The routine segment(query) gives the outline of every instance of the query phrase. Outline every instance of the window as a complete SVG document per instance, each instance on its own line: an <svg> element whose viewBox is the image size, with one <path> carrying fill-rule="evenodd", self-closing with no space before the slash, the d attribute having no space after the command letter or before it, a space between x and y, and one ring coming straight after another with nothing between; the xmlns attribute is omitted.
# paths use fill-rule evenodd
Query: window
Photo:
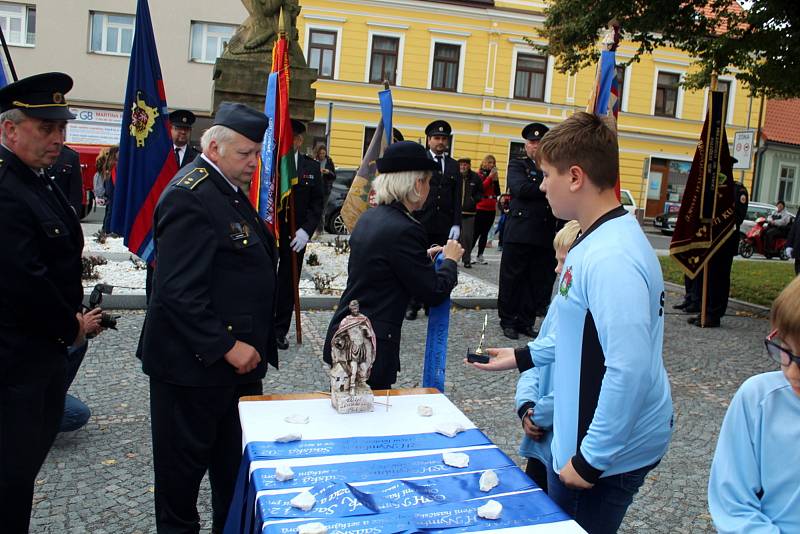
<svg viewBox="0 0 800 534"><path fill-rule="evenodd" d="M544 101L547 67L547 58L530 54L518 54L517 59L514 92L514 98L538 101Z"/></svg>
<svg viewBox="0 0 800 534"><path fill-rule="evenodd" d="M0 25L8 45L35 45L36 7L19 4L15 4L0 2Z"/></svg>
<svg viewBox="0 0 800 534"><path fill-rule="evenodd" d="M777 199L783 200L786 202L791 202L793 195L793 185L795 177L796 167L781 165L779 172L779 179Z"/></svg>
<svg viewBox="0 0 800 534"><path fill-rule="evenodd" d="M365 155L374 135L377 129L373 127L365 127L364 132L364 139L362 149L362 160Z"/></svg>
<svg viewBox="0 0 800 534"><path fill-rule="evenodd" d="M725 117L727 123L729 98L730 92L731 82L726 80L718 80L717 87L717 91L724 93L723 102L723 117Z"/></svg>
<svg viewBox="0 0 800 534"><path fill-rule="evenodd" d="M309 38L308 65L318 71L318 78L333 79L334 75L337 33L334 31L330 31L315 29L310 29Z"/></svg>
<svg viewBox="0 0 800 534"><path fill-rule="evenodd" d="M438 90L456 92L458 88L459 66L461 47L460 45L451 44L436 42L434 46L433 67L432 72L431 89Z"/></svg>
<svg viewBox="0 0 800 534"><path fill-rule="evenodd" d="M677 109L677 104L680 75L676 73L659 72L657 79L656 94L654 112L655 116L676 117Z"/></svg>
<svg viewBox="0 0 800 534"><path fill-rule="evenodd" d="M398 60L400 42L399 38L394 37L378 36L373 36L369 80L370 83L381 83L387 79L392 86L396 84Z"/></svg>
<svg viewBox="0 0 800 534"><path fill-rule="evenodd" d="M126 15L90 12L91 21L90 52L123 55L130 55L133 39L135 23L134 15Z"/></svg>
<svg viewBox="0 0 800 534"><path fill-rule="evenodd" d="M192 21L191 26L191 60L204 63L214 63L217 58L221 55L225 47L235 32L236 26L230 25L216 24Z"/></svg>

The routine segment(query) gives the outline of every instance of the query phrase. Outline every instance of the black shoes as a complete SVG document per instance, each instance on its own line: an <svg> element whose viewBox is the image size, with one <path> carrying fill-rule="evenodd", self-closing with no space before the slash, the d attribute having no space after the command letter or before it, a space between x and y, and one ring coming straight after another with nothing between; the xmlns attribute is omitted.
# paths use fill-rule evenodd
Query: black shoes
<svg viewBox="0 0 800 534"><path fill-rule="evenodd" d="M692 304L682 308L685 313L695 314L696 313L700 313L701 311L700 307L696 305Z"/></svg>
<svg viewBox="0 0 800 534"><path fill-rule="evenodd" d="M472 267L471 263L464 262L466 263L463 264L464 268L469 269Z"/></svg>
<svg viewBox="0 0 800 534"><path fill-rule="evenodd" d="M515 328L508 327L504 327L503 330L503 334L508 338L515 340L519 339L519 334Z"/></svg>
<svg viewBox="0 0 800 534"><path fill-rule="evenodd" d="M408 309L405 314L405 319L408 320L417 320L418 310L410 309Z"/></svg>
<svg viewBox="0 0 800 534"><path fill-rule="evenodd" d="M285 335L278 335L277 337L276 335L276 340L277 348L281 350L287 350L289 346L289 344L287 340Z"/></svg>
<svg viewBox="0 0 800 534"><path fill-rule="evenodd" d="M531 326L526 326L526 327L519 329L517 329L518 333L531 338L536 338L538 335L538 331L537 331Z"/></svg>
<svg viewBox="0 0 800 534"><path fill-rule="evenodd" d="M687 318L687 322L692 325L705 328L716 328L721 326L719 318L707 318L707 321L705 325L701 324L701 316L695 316L688 319Z"/></svg>

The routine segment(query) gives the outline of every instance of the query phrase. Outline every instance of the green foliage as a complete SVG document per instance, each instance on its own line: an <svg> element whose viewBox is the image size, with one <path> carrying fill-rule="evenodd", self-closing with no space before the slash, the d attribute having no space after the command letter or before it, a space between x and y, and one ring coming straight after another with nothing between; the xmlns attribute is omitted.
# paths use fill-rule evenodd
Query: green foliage
<svg viewBox="0 0 800 534"><path fill-rule="evenodd" d="M800 97L800 13L795 0L753 0L748 11L733 8L730 0L637 0L630 2L619 0L599 0L590 4L583 0L551 0L543 28L536 31L550 43L542 49L557 58L559 71L573 73L597 62L599 36L613 18L619 22L624 40L638 46L633 61L661 46L673 46L686 52L696 59L693 71L685 77L683 83L688 88L702 88L709 84L711 74L733 74L750 88L752 94L776 98Z"/></svg>

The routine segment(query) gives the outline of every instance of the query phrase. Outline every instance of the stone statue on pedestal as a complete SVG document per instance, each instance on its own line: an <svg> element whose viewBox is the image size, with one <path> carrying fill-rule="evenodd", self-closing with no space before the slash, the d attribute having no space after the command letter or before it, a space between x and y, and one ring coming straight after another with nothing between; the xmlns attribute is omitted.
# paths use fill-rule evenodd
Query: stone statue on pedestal
<svg viewBox="0 0 800 534"><path fill-rule="evenodd" d="M333 337L331 343L332 366L330 371L332 404L339 413L350 413L373 411L373 394L366 382L370 375L376 354L376 339L374 331L368 318L359 313L358 301L353 300L349 306L351 314L343 319Z"/></svg>

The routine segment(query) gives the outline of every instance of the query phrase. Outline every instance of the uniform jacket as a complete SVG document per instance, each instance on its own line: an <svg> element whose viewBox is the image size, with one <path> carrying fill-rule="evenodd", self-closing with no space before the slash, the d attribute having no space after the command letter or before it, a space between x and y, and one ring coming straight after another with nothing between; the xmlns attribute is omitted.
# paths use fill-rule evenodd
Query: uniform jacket
<svg viewBox="0 0 800 534"><path fill-rule="evenodd" d="M393 383L400 368L399 350L401 329L406 308L412 297L432 307L447 298L457 281L457 264L451 260L445 260L438 273L427 255L427 233L400 202L389 205L381 205L366 211L358 221L350 238L351 252L348 267L347 286L329 326L324 347L324 361L331 363L330 342L342 319L349 313L348 305L351 300L359 301L360 311L370 319L377 338L377 355L370 378L376 383Z"/></svg>
<svg viewBox="0 0 800 534"><path fill-rule="evenodd" d="M438 170L433 172L430 182L430 192L422 209L413 215L422 223L428 234L428 239L436 238L440 239L447 236L452 226L461 224L462 180L460 176L458 162L449 156L444 155L445 169L444 173ZM434 159L429 149L427 153L430 159Z"/></svg>
<svg viewBox="0 0 800 534"><path fill-rule="evenodd" d="M794 249L793 256L796 258L800 257L800 216L795 218L794 223L793 223L788 236L787 246Z"/></svg>
<svg viewBox="0 0 800 534"><path fill-rule="evenodd" d="M476 206L483 196L483 184L478 174L473 171L469 171L468 175L465 177L462 176L463 189L462 196L462 215L475 215L476 211Z"/></svg>
<svg viewBox="0 0 800 534"><path fill-rule="evenodd" d="M44 365L63 364L67 345L74 341L79 327L75 314L79 312L83 294L81 279L81 256L83 245L83 236L78 219L64 196L49 178L38 176L9 150L0 145L0 248L3 252L3 258L0 262L0 382L4 382L19 365L38 367Z"/></svg>
<svg viewBox="0 0 800 534"><path fill-rule="evenodd" d="M543 179L543 175L532 160L526 157L512 160L509 164L507 183L512 196L509 213L505 225L503 240L508 243L518 243L534 245L542 247L551 247L555 235L557 220L553 214L545 195L539 188Z"/></svg>
<svg viewBox="0 0 800 534"><path fill-rule="evenodd" d="M58 158L54 164L48 168L46 172L54 181L77 214L81 214L83 207L83 182L79 154L71 148L64 146Z"/></svg>
<svg viewBox="0 0 800 534"><path fill-rule="evenodd" d="M256 381L265 375L267 361L277 368L277 352L273 329L273 320L276 292L276 254L274 240L241 190L237 191L203 158L197 158L192 164L180 170L162 194L154 213L154 233L156 261L152 293L139 347L145 373L163 382L191 386L225 386ZM244 375L237 375L234 368L224 360L224 354L232 348L236 340L248 343L258 351L262 359L256 370Z"/></svg>
<svg viewBox="0 0 800 534"><path fill-rule="evenodd" d="M196 157L201 153L189 144L187 144L184 151L182 160L179 164L179 168L182 168L188 165L194 161ZM173 154L174 152L174 146L173 148Z"/></svg>
<svg viewBox="0 0 800 534"><path fill-rule="evenodd" d="M319 224L323 210L324 186L320 170L319 162L303 154L298 155L297 171L298 183L292 187L292 194L294 198L294 206L296 214L296 227L304 229L310 238ZM288 216L290 210L284 210L283 223L280 230L283 235L290 235L290 230Z"/></svg>

